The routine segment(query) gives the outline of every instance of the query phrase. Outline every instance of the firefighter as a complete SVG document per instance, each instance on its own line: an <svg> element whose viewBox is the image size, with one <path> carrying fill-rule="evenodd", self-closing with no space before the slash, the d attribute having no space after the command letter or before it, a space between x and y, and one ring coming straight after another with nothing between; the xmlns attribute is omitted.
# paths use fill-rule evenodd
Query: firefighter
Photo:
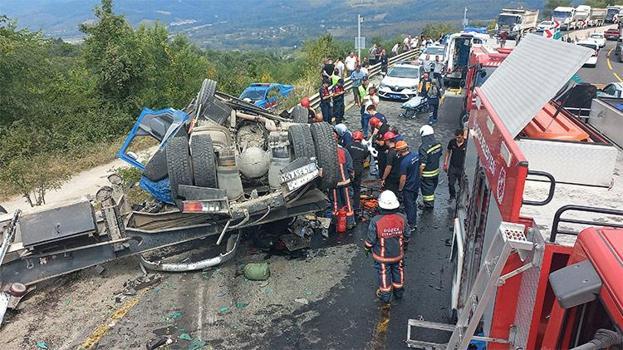
<svg viewBox="0 0 623 350"><path fill-rule="evenodd" d="M352 158L349 153L345 148L338 144L337 152L338 160L338 165L337 169L338 175L338 182L336 188L331 190L331 198L334 217L340 209L344 209L346 211L347 223L347 228L350 229L355 226L355 222L354 211L352 203L352 198L351 179L354 175ZM333 133L334 138L337 142L338 138L337 133Z"/></svg>
<svg viewBox="0 0 623 350"><path fill-rule="evenodd" d="M429 125L425 125L420 128L420 134L422 139L422 143L419 149L420 169L420 173L421 181L420 186L422 194L423 204L424 208L431 209L434 207L435 191L438 183L438 179L440 171L439 166L440 160L442 153L442 145L435 140L433 128Z"/></svg>
<svg viewBox="0 0 623 350"><path fill-rule="evenodd" d="M404 291L404 240L409 238L408 232L406 229L407 221L404 215L398 212L400 204L395 194L391 191L386 190L381 193L378 200L380 210L379 214L372 218L369 225L367 237L363 244L367 255L371 250L374 261L374 265L379 277L379 287L376 293L377 297L385 303L389 303L391 298L392 290L395 299L401 299Z"/></svg>
<svg viewBox="0 0 623 350"><path fill-rule="evenodd" d="M334 83L333 90L333 112L335 119L335 123L342 123L344 119L344 113L345 109L344 100L344 96L345 92L343 79L339 79L335 85Z"/></svg>
<svg viewBox="0 0 623 350"><path fill-rule="evenodd" d="M396 136L393 132L389 131L384 134L383 138L386 146L385 155L386 162L385 167L381 172L381 187L396 193L398 193L400 160L395 148L395 138Z"/></svg>
<svg viewBox="0 0 623 350"><path fill-rule="evenodd" d="M311 108L311 104L309 98L305 97L300 100L300 105L308 111L308 123L322 122L322 116L315 112L313 108Z"/></svg>
<svg viewBox="0 0 623 350"><path fill-rule="evenodd" d="M378 172L377 176L382 177L386 164L386 154L387 146L384 139L384 134L389 131L389 124L385 123L378 118L374 117L370 119L370 126L372 126L372 136L373 146L377 152L376 162L378 163Z"/></svg>
<svg viewBox="0 0 623 350"><path fill-rule="evenodd" d="M357 130L352 133L352 137L353 141L350 145L346 147L352 159L353 164L354 176L352 181L353 197L353 206L355 213L357 216L361 214L360 196L361 190L361 186L364 170L364 164L370 155L368 149L362 143L364 136L362 131Z"/></svg>
<svg viewBox="0 0 623 350"><path fill-rule="evenodd" d="M342 146L346 148L352 143L352 135L350 131L348 129L345 124L341 123L337 124L334 128L338 136L338 143Z"/></svg>
<svg viewBox="0 0 623 350"><path fill-rule="evenodd" d="M398 141L395 147L400 156L400 176L398 192L400 194L406 215L410 230L409 236L413 236L415 234L417 227L417 199L420 182L420 174L419 157L417 153L410 152L408 145L405 141ZM405 241L405 249L408 242L409 241Z"/></svg>
<svg viewBox="0 0 623 350"><path fill-rule="evenodd" d="M322 114L323 120L326 122L331 123L332 116L331 115L331 101L332 95L329 89L330 79L326 78L322 82L322 86L319 90L319 94L321 98L320 103L320 107Z"/></svg>

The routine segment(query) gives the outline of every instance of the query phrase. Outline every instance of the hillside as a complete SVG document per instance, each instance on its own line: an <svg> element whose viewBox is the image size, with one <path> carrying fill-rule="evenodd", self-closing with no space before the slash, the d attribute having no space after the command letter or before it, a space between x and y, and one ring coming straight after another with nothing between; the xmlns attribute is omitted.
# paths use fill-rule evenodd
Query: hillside
<svg viewBox="0 0 623 350"><path fill-rule="evenodd" d="M386 36L416 31L429 21L448 21L459 23L463 16L463 10L466 5L469 10L468 15L471 20L484 20L494 18L501 7L522 5L529 8L542 8L543 0L510 1L506 0L362 0L335 1L329 0L265 0L260 2L253 0L228 1L224 0L198 1L184 0L117 0L115 4L115 11L125 15L133 25L158 21L167 25L172 33L185 33L194 41L204 47L220 49L235 49L293 47L300 44L302 40L328 31L340 38L352 38L356 32L356 16L358 12L365 17L364 32L369 38L378 35ZM92 10L99 0L1 0L0 13L18 20L19 25L34 30L40 29L50 36L73 40L79 39L82 35L78 30L78 25L93 18Z"/></svg>

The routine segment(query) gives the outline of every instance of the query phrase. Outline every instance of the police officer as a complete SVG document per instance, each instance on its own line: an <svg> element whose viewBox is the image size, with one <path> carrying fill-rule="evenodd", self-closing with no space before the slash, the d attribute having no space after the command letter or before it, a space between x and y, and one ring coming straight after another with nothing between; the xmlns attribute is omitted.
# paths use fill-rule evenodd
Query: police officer
<svg viewBox="0 0 623 350"><path fill-rule="evenodd" d="M431 209L434 207L435 191L438 183L438 179L440 171L439 167L440 159L443 151L442 146L435 138L433 128L429 125L425 125L420 128L420 134L422 139L422 143L419 149L420 171L421 182L420 186L422 194L424 208Z"/></svg>
<svg viewBox="0 0 623 350"><path fill-rule="evenodd" d="M355 219L352 199L351 178L354 174L353 164L352 159L349 153L345 148L338 144L337 150L338 162L337 172L338 178L337 186L331 192L331 198L334 216L342 207L346 210L347 226L349 229L355 227ZM336 141L337 141L338 137L336 133L333 134Z"/></svg>
<svg viewBox="0 0 623 350"><path fill-rule="evenodd" d="M397 141L395 148L400 155L400 177L398 190L401 195L410 230L410 237L415 234L417 227L417 199L420 182L420 170L419 157L417 153L410 152L408 145L405 141Z"/></svg>
<svg viewBox="0 0 623 350"><path fill-rule="evenodd" d="M360 196L361 190L361 183L363 178L364 168L364 164L370 155L367 147L362 144L364 136L362 131L357 130L352 133L352 137L353 141L350 145L346 147L352 159L354 172L354 176L352 181L353 197L353 205L356 216L361 214Z"/></svg>
<svg viewBox="0 0 623 350"><path fill-rule="evenodd" d="M386 303L390 303L392 291L395 299L401 299L404 291L404 240L409 238L409 233L406 229L407 221L404 215L398 212L400 204L395 194L390 191L383 191L378 198L380 213L370 220L367 237L364 242L367 255L371 250L374 261L374 265L378 273L379 281L379 287L376 294L379 299Z"/></svg>
<svg viewBox="0 0 623 350"><path fill-rule="evenodd" d="M381 184L384 189L390 190L396 194L398 191L399 179L400 159L395 149L395 138L396 136L393 132L389 131L383 135L386 147L385 166L381 173Z"/></svg>

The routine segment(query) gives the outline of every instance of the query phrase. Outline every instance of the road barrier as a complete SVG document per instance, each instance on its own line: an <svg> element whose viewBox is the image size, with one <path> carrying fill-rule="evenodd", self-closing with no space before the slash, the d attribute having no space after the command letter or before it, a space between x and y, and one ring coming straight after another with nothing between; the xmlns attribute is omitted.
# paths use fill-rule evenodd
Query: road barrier
<svg viewBox="0 0 623 350"><path fill-rule="evenodd" d="M393 57L389 58L388 62L388 66L391 66L409 59L412 59L420 55L421 50L419 48L417 49L409 50ZM320 97L318 93L317 93L309 97L311 107L315 109L319 108L320 102ZM372 77L381 73L381 64L377 63L369 68L369 77ZM347 92L352 86L352 82L350 78L346 78L344 82L344 87Z"/></svg>

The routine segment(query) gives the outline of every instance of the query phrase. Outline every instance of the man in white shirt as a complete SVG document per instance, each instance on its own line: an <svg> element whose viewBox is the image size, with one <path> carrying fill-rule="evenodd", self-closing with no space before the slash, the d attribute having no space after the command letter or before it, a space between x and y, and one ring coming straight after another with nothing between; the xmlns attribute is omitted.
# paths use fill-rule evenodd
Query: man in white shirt
<svg viewBox="0 0 623 350"><path fill-rule="evenodd" d="M343 78L344 77L345 69L345 65L343 62L341 57L338 57L337 61L335 63L335 67L338 71L338 75Z"/></svg>
<svg viewBox="0 0 623 350"><path fill-rule="evenodd" d="M366 63L362 68L361 66L361 71L364 73L366 77L369 77L369 63Z"/></svg>
<svg viewBox="0 0 623 350"><path fill-rule="evenodd" d="M391 51L393 56L395 56L399 54L400 43L396 43L393 47Z"/></svg>
<svg viewBox="0 0 623 350"><path fill-rule="evenodd" d="M350 75L356 68L358 61L358 59L354 52L351 52L349 56L345 58L345 66L347 70L347 75L350 76Z"/></svg>
<svg viewBox="0 0 623 350"><path fill-rule="evenodd" d="M411 46L411 40L412 40L410 35L406 36L403 42L403 45L405 49L405 51L408 50L410 50Z"/></svg>
<svg viewBox="0 0 623 350"><path fill-rule="evenodd" d="M444 62L441 61L439 56L435 57L433 72L433 79L436 79L438 83L438 87L443 90L444 87L443 82L442 76L445 66Z"/></svg>

